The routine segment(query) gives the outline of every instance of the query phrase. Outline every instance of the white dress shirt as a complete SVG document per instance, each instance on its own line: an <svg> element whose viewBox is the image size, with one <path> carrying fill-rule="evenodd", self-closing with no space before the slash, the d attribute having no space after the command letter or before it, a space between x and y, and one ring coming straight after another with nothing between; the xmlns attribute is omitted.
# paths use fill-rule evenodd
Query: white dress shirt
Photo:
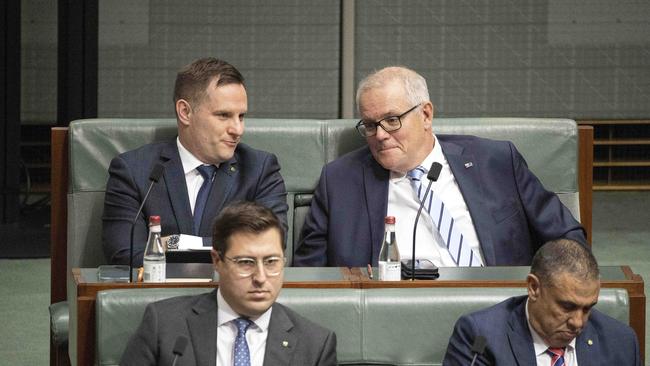
<svg viewBox="0 0 650 366"><path fill-rule="evenodd" d="M218 289L217 292L217 304L218 308L217 317L217 345L216 366L233 366L234 343L238 332L236 325L233 321L241 316L232 309L225 300ZM272 308L270 308L259 317L249 319L253 322L246 332L246 339L248 344L251 360L251 366L263 366L269 324L272 311Z"/></svg>
<svg viewBox="0 0 650 366"><path fill-rule="evenodd" d="M546 352L549 346L544 341L541 337L533 328L530 323L528 308L528 301L527 299L525 310L526 317L529 330L532 336L535 352L537 366L551 366L552 356ZM564 366L578 366L575 348L576 339L575 338L565 347L564 360Z"/></svg>
<svg viewBox="0 0 650 366"><path fill-rule="evenodd" d="M464 236L463 243L468 243L473 250L482 257L476 232L467 206L440 145L434 135L435 143L433 149L420 165L428 170L434 161L438 162L443 166L438 179L431 188L445 204L455 223L460 229ZM411 181L406 175L390 171L387 216L396 216L396 237L400 254L403 259L410 259L412 255L412 249L413 227L420 201L411 185ZM422 211L417 230L416 259L430 259L437 267L456 267L455 263L448 251L444 242L425 207ZM430 181L423 176L421 183L424 190Z"/></svg>
<svg viewBox="0 0 650 366"><path fill-rule="evenodd" d="M177 138L177 145L185 177L187 190L192 213L194 213L195 202L197 198L199 190L205 180L196 168L200 165L207 165L198 159L182 145L178 137Z"/></svg>

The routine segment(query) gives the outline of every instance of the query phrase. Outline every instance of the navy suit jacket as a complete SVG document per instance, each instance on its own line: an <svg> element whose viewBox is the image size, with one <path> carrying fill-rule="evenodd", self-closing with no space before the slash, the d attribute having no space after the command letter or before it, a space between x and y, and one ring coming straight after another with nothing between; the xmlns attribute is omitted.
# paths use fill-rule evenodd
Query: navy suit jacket
<svg viewBox="0 0 650 366"><path fill-rule="evenodd" d="M217 305L216 290L202 295L177 297L150 304L146 308L142 322L136 332L131 338L120 362L122 366L172 365L174 356L172 352L176 339L182 335L190 341L182 356L178 358L176 365L201 365L212 366L216 365L217 345ZM306 319L283 305L276 303L273 308L269 325L263 365L307 366L312 365L333 366L337 365L336 350L336 337L334 333Z"/></svg>
<svg viewBox="0 0 650 366"><path fill-rule="evenodd" d="M527 295L512 298L493 306L461 317L456 324L443 362L443 366L469 365L472 359L471 347L476 337L480 335L487 339L487 345L484 354L478 357L475 365L536 365L536 360L533 342L526 318L525 311ZM593 308L588 322L576 340L576 348L577 360L580 365L599 365L640 366L641 362L638 342L634 331L628 326L598 311Z"/></svg>
<svg viewBox="0 0 650 366"><path fill-rule="evenodd" d="M547 191L528 168L524 159L511 142L492 140L464 135L438 135L437 140L440 144L467 205L477 233L484 262L488 265L529 265L536 250L547 241L563 237L586 243L584 230L554 193ZM294 260L295 266L341 266L364 267L368 264L377 265L384 229L384 220L387 210L389 171L380 166L374 159L367 146L342 156L324 167L307 216ZM470 162L471 166L466 168L465 164Z"/></svg>
<svg viewBox="0 0 650 366"><path fill-rule="evenodd" d="M150 184L149 177L152 168L159 163L164 167L163 177L154 186L140 216L135 223L134 236L134 265L141 265L148 234L147 220L150 215L161 215L161 228L163 236L174 234L193 234L193 216L188 196L187 187L182 165L175 140L167 142L149 144L115 157L110 164L104 204L102 240L105 254L111 264L129 264L129 238L132 221ZM286 192L276 155L254 149L241 143L237 147L233 157L218 167L199 230L199 235L210 240L213 220L227 204L237 201L255 201L273 210L286 228L287 215Z"/></svg>

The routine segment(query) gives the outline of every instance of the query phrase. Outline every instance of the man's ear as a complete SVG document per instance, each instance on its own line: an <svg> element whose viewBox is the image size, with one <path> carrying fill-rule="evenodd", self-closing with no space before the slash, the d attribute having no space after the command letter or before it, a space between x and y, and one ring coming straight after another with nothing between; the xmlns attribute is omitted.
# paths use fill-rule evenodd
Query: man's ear
<svg viewBox="0 0 650 366"><path fill-rule="evenodd" d="M429 101L428 101L423 104L422 108L422 112L425 120L425 130L430 130L432 127L432 122L434 114L434 108L433 104Z"/></svg>
<svg viewBox="0 0 650 366"><path fill-rule="evenodd" d="M532 274L528 274L526 278L528 296L530 301L537 301L540 295L541 285L541 283L539 279L536 275Z"/></svg>
<svg viewBox="0 0 650 366"><path fill-rule="evenodd" d="M182 99L177 100L175 105L177 117L179 122L187 127L190 123L190 120L192 112L192 108L188 101Z"/></svg>
<svg viewBox="0 0 650 366"><path fill-rule="evenodd" d="M218 270L220 266L221 266L223 262L219 254L215 249L211 249L210 254L211 252L212 262L215 269L216 270Z"/></svg>

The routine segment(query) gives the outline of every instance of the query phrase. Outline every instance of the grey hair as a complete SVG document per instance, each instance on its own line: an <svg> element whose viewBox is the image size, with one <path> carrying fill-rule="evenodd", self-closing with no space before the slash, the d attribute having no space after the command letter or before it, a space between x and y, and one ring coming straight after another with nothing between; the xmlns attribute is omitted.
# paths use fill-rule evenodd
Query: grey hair
<svg viewBox="0 0 650 366"><path fill-rule="evenodd" d="M370 90L382 87L395 80L401 82L404 88L405 98L413 105L428 102L430 99L426 81L423 77L416 72L408 68L401 66L390 66L374 72L364 78L359 84L356 94L356 98L357 112L360 108L359 103L362 94Z"/></svg>
<svg viewBox="0 0 650 366"><path fill-rule="evenodd" d="M536 275L543 286L554 286L554 281L560 274L566 273L577 279L584 280L599 280L599 270L597 262L590 249L583 245L573 240L563 238L547 242L537 252L533 258L530 273Z"/></svg>

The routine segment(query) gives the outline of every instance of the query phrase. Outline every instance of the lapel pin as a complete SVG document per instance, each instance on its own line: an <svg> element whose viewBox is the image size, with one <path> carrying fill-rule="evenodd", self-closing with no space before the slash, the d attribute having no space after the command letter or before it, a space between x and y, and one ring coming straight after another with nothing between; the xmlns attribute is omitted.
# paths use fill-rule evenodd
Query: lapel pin
<svg viewBox="0 0 650 366"><path fill-rule="evenodd" d="M285 340L286 341L282 341L282 346L286 348L287 346L288 348L289 342Z"/></svg>
<svg viewBox="0 0 650 366"><path fill-rule="evenodd" d="M469 168L473 166L473 163L472 162L468 162L464 164L465 168Z"/></svg>
<svg viewBox="0 0 650 366"><path fill-rule="evenodd" d="M591 346L593 345L593 341L592 339L588 339L587 342L588 345Z"/></svg>
<svg viewBox="0 0 650 366"><path fill-rule="evenodd" d="M230 170L231 172L235 172L236 170L237 169L233 166L230 166Z"/></svg>

